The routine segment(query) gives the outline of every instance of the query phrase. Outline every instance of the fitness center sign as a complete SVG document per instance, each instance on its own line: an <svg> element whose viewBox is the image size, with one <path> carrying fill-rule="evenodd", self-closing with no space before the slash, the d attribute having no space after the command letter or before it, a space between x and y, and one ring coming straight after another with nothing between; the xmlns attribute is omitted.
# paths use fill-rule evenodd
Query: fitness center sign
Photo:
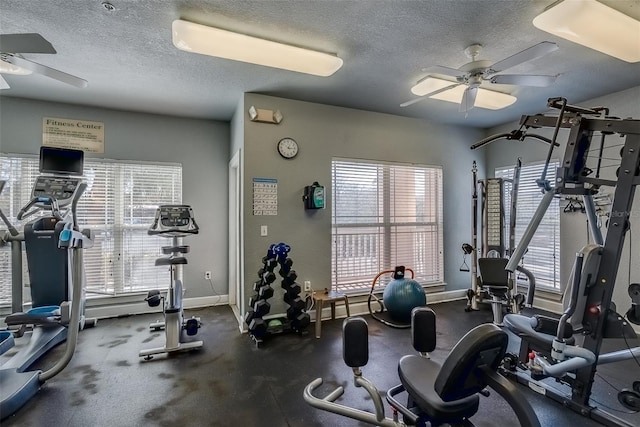
<svg viewBox="0 0 640 427"><path fill-rule="evenodd" d="M89 153L104 153L104 123L101 122L49 117L43 117L43 145L56 147L82 150Z"/></svg>

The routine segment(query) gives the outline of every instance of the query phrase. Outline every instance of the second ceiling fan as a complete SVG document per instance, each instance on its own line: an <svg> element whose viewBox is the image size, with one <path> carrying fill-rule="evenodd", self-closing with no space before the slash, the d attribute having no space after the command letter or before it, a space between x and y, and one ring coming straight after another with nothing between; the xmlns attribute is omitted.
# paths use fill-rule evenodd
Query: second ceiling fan
<svg viewBox="0 0 640 427"><path fill-rule="evenodd" d="M483 83L545 87L551 85L558 76L550 75L498 74L518 65L541 57L559 49L555 43L545 41L524 50L500 61L494 63L490 61L477 59L482 49L482 45L476 44L469 46L463 51L472 60L458 69L442 66L436 66L430 67L424 70L432 74L438 74L455 78L455 81L445 80L428 76L418 82L410 91L419 97L399 105L402 107L407 107L425 99L462 86L467 86L464 90L460 104L460 111L465 113L477 105L478 91ZM497 94L508 95L497 92L493 92ZM512 102L516 102L514 97Z"/></svg>

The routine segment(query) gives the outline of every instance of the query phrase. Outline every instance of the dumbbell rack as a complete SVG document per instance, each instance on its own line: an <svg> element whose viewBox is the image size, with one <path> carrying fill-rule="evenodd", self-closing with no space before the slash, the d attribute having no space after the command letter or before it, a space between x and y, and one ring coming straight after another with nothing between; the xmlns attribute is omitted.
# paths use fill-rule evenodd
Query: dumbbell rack
<svg viewBox="0 0 640 427"><path fill-rule="evenodd" d="M270 245L266 256L262 258L263 265L258 272L259 279L253 285L254 292L249 301L250 308L244 319L248 326L250 336L255 343L257 347L269 336L280 334L286 332L294 332L304 336L308 333L306 329L310 323L310 317L306 310L306 301L300 298L301 286L296 283L297 273L292 269L293 261L287 256L291 249L284 243ZM277 279L274 270L279 266L278 274L282 277L281 286L284 291L283 301L289 306L286 312L286 317L276 317L268 319L263 319L269 312L271 307L267 300L274 296L274 290L271 284Z"/></svg>

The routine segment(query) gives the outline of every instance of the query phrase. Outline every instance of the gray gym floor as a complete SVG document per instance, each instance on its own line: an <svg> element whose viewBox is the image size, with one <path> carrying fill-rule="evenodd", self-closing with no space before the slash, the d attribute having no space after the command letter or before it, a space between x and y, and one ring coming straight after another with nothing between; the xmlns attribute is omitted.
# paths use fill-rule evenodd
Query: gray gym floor
<svg viewBox="0 0 640 427"><path fill-rule="evenodd" d="M163 333L150 333L146 325L160 316L144 315L99 321L98 327L81 332L77 352L70 364L62 373L45 384L37 395L16 414L2 422L3 426L197 426L358 426L358 422L314 409L303 401L302 392L306 384L319 376L326 381L319 391L323 396L339 384L347 389L340 403L371 411L372 405L364 391L353 386L351 370L342 363L341 320L323 322L321 340L314 337L311 324L309 335L302 337L293 334L277 336L258 349L247 336L239 334L233 314L227 306L187 311L202 318L203 326L196 338L206 341L203 349L170 357L158 356L147 363L137 357L138 350L163 344ZM412 352L409 330L391 329L364 315L370 325L370 362L362 371L383 391L397 384L397 362L401 356ZM459 338L474 326L492 320L488 306L477 312L464 313L464 301L432 305L438 316L438 345L431 357L442 362ZM640 414L628 414L617 402L615 388L631 387L632 380L640 380L640 368L632 361L608 366L599 373L611 386L598 377L594 389L594 399L615 409L615 414L640 426ZM520 386L535 409L543 426L594 426L598 424L565 409L561 405ZM471 420L478 426L515 426L519 424L505 401L494 392L487 398L482 397L479 411ZM63 348L58 348L41 362L46 366ZM15 353L13 348L0 359ZM630 345L639 345L635 339Z"/></svg>

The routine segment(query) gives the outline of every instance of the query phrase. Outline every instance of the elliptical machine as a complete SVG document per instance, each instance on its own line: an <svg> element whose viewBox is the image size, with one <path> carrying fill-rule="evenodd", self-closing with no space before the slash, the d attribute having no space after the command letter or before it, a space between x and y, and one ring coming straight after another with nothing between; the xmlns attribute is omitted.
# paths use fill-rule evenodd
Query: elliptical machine
<svg viewBox="0 0 640 427"><path fill-rule="evenodd" d="M21 241L25 241L26 250L29 267L32 309L24 313L15 313L7 317L5 321L8 327L18 327L21 335L28 325L33 327L28 345L14 355L0 367L0 417L4 419L14 413L34 396L44 382L61 372L67 366L75 351L78 333L87 323L93 325L96 321L84 319L84 271L82 250L94 246L90 230L79 231L76 213L78 201L87 187L82 178L68 175L83 175L83 151L42 147L40 154L40 173L50 173L37 178L32 191L32 200L17 213L17 219L21 220L41 211L50 211L50 215L45 215L25 225L23 234L18 232L0 210L0 217L10 230L3 240L12 242L12 256L19 255L19 259L12 262L12 274L14 307L22 308L22 280ZM55 365L46 371L28 370L38 359L58 344L66 341L66 351ZM10 343L1 347L6 350L14 343L12 339ZM70 205L66 212L59 210Z"/></svg>
<svg viewBox="0 0 640 427"><path fill-rule="evenodd" d="M146 300L150 307L158 307L164 298L163 314L165 319L161 322L150 323L150 330L165 330L165 346L140 351L138 356L150 360L156 354L168 353L198 349L203 346L203 341L180 342L183 328L190 336L196 334L201 325L199 318L193 317L185 321L183 315L182 299L184 288L179 276L181 266L187 264L187 259L182 255L189 252L190 246L181 245L179 239L184 236L198 234L199 228L195 220L191 207L187 205L160 205L157 210L154 220L148 231L148 235L156 235L172 239L172 245L162 247L162 252L167 256L156 259L155 266L170 266L170 284L165 297L157 290L149 291Z"/></svg>

